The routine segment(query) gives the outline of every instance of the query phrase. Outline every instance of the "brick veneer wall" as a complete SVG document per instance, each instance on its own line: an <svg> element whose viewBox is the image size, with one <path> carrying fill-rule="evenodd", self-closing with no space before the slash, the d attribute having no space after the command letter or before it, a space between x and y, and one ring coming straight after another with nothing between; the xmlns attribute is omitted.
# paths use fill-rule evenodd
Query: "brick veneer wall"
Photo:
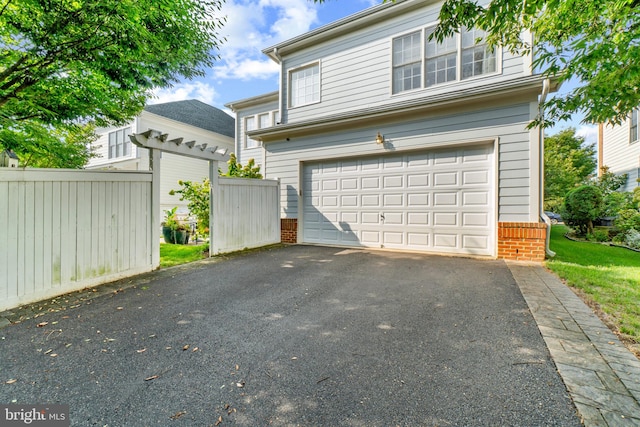
<svg viewBox="0 0 640 427"><path fill-rule="evenodd" d="M297 231L298 229L297 218L281 218L281 242L286 243L297 243Z"/></svg>
<svg viewBox="0 0 640 427"><path fill-rule="evenodd" d="M535 261L540 262L545 259L546 235L547 226L543 223L509 222L498 222L498 258L523 261Z"/></svg>

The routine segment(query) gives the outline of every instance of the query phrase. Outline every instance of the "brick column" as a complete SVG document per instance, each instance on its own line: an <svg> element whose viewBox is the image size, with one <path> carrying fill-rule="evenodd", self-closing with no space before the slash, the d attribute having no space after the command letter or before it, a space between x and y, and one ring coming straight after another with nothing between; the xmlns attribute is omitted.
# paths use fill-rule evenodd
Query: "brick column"
<svg viewBox="0 0 640 427"><path fill-rule="evenodd" d="M281 218L281 243L297 243L297 218Z"/></svg>
<svg viewBox="0 0 640 427"><path fill-rule="evenodd" d="M523 261L531 261L542 262L545 258L546 234L546 224L542 223L510 222L498 222L498 258L505 259Z"/></svg>

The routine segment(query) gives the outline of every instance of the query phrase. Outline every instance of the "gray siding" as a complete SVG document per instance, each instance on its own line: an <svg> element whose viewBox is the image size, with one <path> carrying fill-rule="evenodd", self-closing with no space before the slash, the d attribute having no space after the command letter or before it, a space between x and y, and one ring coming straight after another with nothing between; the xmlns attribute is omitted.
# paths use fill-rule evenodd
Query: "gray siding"
<svg viewBox="0 0 640 427"><path fill-rule="evenodd" d="M383 155L407 150L437 148L450 143L499 139L497 158L498 178L499 221L537 221L537 214L533 216L530 197L531 175L529 170L531 159L530 134L526 127L530 120L530 103L461 112L453 115L433 116L419 120L381 125L379 129L355 129L351 131L330 133L302 138L294 138L290 141L274 142L266 145L267 168L264 175L269 178L281 178L281 203L283 217L298 218L298 202L301 162L337 158L346 158L354 156ZM384 148L373 141L378 130L384 135L389 144Z"/></svg>
<svg viewBox="0 0 640 427"><path fill-rule="evenodd" d="M500 62L497 73L478 78L440 85L424 89L392 95L391 90L392 78L391 51L392 39L396 36L435 24L441 4L436 4L387 20L328 42L322 43L287 56L283 58L286 74L282 86L283 102L288 106L288 71L319 60L321 73L321 102L309 105L285 110L283 119L288 123L315 118L324 115L363 109L370 107L383 105L401 100L423 98L448 92L493 83L531 74L522 57L512 55L507 50L499 53Z"/></svg>

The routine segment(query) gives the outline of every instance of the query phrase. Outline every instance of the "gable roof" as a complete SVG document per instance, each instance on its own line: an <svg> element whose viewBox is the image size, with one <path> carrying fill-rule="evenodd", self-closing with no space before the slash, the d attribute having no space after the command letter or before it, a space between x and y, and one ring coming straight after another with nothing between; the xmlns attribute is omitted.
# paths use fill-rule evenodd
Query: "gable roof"
<svg viewBox="0 0 640 427"><path fill-rule="evenodd" d="M387 21L394 17L425 6L429 4L435 3L439 0L396 0L385 2L317 28L308 32L266 48L262 52L277 63L281 63L281 55L285 55L291 52L328 41L342 35L352 33L358 30L369 27L374 24Z"/></svg>
<svg viewBox="0 0 640 427"><path fill-rule="evenodd" d="M233 138L235 135L235 119L221 110L217 108L197 100L196 99L149 105L145 106L144 110L151 113L203 129Z"/></svg>

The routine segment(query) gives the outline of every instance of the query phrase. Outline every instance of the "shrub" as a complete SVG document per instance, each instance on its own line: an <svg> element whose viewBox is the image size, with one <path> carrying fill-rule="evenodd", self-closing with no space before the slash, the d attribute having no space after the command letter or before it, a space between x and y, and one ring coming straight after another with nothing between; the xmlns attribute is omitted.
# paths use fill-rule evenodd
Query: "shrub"
<svg viewBox="0 0 640 427"><path fill-rule="evenodd" d="M633 229L640 232L640 211L633 209L626 209L619 212L614 224L622 233L626 234L629 230Z"/></svg>
<svg viewBox="0 0 640 427"><path fill-rule="evenodd" d="M601 215L603 208L603 198L602 191L596 186L584 185L570 191L565 198L563 209L561 213L563 219L566 224L574 228L578 234L584 236L593 232L593 221Z"/></svg>
<svg viewBox="0 0 640 427"><path fill-rule="evenodd" d="M607 230L600 229L596 229L591 233L586 236L588 240L598 242L605 242L609 241L609 234Z"/></svg>
<svg viewBox="0 0 640 427"><path fill-rule="evenodd" d="M632 247L630 248L640 249L640 232L634 229L630 229L626 234L625 242L627 246Z"/></svg>
<svg viewBox="0 0 640 427"><path fill-rule="evenodd" d="M611 192L611 193L604 195L604 207L603 216L612 217L617 216L620 211L634 208L633 194L629 192Z"/></svg>
<svg viewBox="0 0 640 427"><path fill-rule="evenodd" d="M172 190L168 193L171 195L179 194L181 201L187 200L190 214L196 217L198 230L199 234L204 234L209 227L209 192L210 190L209 179L204 179L201 183L197 182L185 181L179 180L178 184L182 187L178 190Z"/></svg>

